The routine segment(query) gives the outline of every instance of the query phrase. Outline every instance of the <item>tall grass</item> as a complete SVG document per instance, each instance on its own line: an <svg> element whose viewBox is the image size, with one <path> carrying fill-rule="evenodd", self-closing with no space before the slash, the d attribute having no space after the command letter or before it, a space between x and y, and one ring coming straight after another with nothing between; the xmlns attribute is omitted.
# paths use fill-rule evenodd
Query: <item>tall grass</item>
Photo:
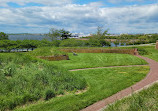
<svg viewBox="0 0 158 111"><path fill-rule="evenodd" d="M83 89L86 87L86 83L84 79L67 71L57 67L53 65L46 61L44 62L38 60L26 54L17 53L17 54L11 53L13 54L0 54L0 110L4 110L9 109L11 110L17 106L20 105L30 102L38 100L41 98L47 100L58 95L63 94L70 91L78 89L78 90Z"/></svg>

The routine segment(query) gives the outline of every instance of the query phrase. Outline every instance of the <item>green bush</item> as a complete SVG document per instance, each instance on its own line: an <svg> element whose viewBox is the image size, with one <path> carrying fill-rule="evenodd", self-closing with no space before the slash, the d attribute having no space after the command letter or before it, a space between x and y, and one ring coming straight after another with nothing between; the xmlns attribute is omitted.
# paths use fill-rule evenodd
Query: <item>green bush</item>
<svg viewBox="0 0 158 111"><path fill-rule="evenodd" d="M141 48L137 47L138 51L140 55L149 55L150 54L149 51L148 51L143 48Z"/></svg>
<svg viewBox="0 0 158 111"><path fill-rule="evenodd" d="M2 70L5 76L11 76L11 78L16 71L16 65L12 63L10 63L6 65Z"/></svg>
<svg viewBox="0 0 158 111"><path fill-rule="evenodd" d="M55 95L55 94L53 90L47 90L45 94L45 100L48 100L56 96Z"/></svg>
<svg viewBox="0 0 158 111"><path fill-rule="evenodd" d="M60 44L60 47L80 47L85 46L85 41L73 39L65 39L67 40L62 40Z"/></svg>

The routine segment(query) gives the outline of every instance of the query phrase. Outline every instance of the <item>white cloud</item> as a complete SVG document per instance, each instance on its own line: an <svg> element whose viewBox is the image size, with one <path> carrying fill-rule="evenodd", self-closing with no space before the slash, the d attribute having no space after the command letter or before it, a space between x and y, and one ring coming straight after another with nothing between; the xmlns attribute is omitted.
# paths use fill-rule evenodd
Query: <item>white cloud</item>
<svg viewBox="0 0 158 111"><path fill-rule="evenodd" d="M4 6L4 7L8 6L7 3L12 2L12 3L16 3L20 5L24 5L28 3L36 3L46 5L51 5L49 6L54 5L56 5L67 4L72 2L72 0L0 0L0 6Z"/></svg>
<svg viewBox="0 0 158 111"><path fill-rule="evenodd" d="M17 32L19 28L20 32L22 29L25 31L34 31L39 32L38 30L45 32L51 27L60 28L64 28L67 30L75 32L95 32L97 26L105 26L106 28L110 28L111 32L120 33L124 33L128 32L130 33L153 32L158 31L158 11L157 13L158 8L158 4L153 5L139 6L133 6L114 8L103 8L99 7L103 4L99 3L95 2L95 3L86 4L82 5L73 4L69 4L62 6L63 7L57 5L57 6L32 7L16 8L4 8L0 9L1 10L0 17L0 30L3 30L7 32L12 30L11 29L12 27L13 31ZM4 28L1 27L3 26Z"/></svg>
<svg viewBox="0 0 158 111"><path fill-rule="evenodd" d="M108 2L112 3L116 4L115 3L128 2L142 2L147 0L108 0ZM154 0L150 0L148 1L152 1Z"/></svg>

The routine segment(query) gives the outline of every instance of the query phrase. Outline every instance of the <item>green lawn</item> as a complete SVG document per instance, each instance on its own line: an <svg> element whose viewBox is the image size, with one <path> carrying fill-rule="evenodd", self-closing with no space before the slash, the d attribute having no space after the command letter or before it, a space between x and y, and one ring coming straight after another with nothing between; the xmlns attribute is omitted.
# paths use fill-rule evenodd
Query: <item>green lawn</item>
<svg viewBox="0 0 158 111"><path fill-rule="evenodd" d="M59 66L62 66L67 69L72 69L89 68L96 67L113 66L117 66L134 65L140 65L147 64L146 61L143 60L137 57L131 55L125 54L116 54L112 53L114 54L108 53L78 53L78 56L73 56L73 54L71 53L69 53L70 60L54 61L52 63Z"/></svg>
<svg viewBox="0 0 158 111"><path fill-rule="evenodd" d="M155 84L151 87L147 89L141 91L141 92L134 94L131 96L118 101L115 103L111 105L108 106L110 107L106 107L108 108L103 111L158 111L158 83L157 83Z"/></svg>
<svg viewBox="0 0 158 111"><path fill-rule="evenodd" d="M112 105L111 105L104 111L139 111L137 110L142 111L157 111L158 109L158 83L149 88L138 93L134 94L131 96L118 101ZM149 53L142 56L144 56L152 59L156 61L158 61L158 50L154 48L156 47L154 46L140 46L137 48L141 48L148 52Z"/></svg>
<svg viewBox="0 0 158 111"><path fill-rule="evenodd" d="M158 49L155 49L155 46L147 46L142 48L146 49L145 50L149 52L149 54L147 55L142 55L144 56L152 59L156 61L158 61Z"/></svg>
<svg viewBox="0 0 158 111"><path fill-rule="evenodd" d="M1 79L0 84L0 94L2 101L0 101L0 108L8 108L12 109L17 106L24 105L26 107L15 109L18 110L35 111L39 110L44 111L63 111L79 110L84 108L100 100L110 96L125 88L129 87L139 81L145 77L149 70L149 66L130 67L99 69L95 69L71 72L67 71L70 69L89 68L95 67L112 66L140 65L147 64L144 60L134 56L126 54L94 53L78 53L78 56L73 56L72 53L69 53L70 60L56 61L50 61L37 59L28 55L24 53L10 54L5 53L0 55L0 62L2 61L0 68L4 70L0 74ZM55 97L47 101L46 98L53 89L52 94L58 95L65 94L64 96L60 97ZM77 94L73 93L77 90L83 89L88 84L86 93ZM27 106L26 103L29 103L37 101L36 104L32 104ZM9 73L10 69L16 69L12 74Z"/></svg>
<svg viewBox="0 0 158 111"><path fill-rule="evenodd" d="M84 108L100 100L110 96L118 92L119 91L124 89L134 84L139 81L145 77L149 70L149 67L148 66L144 66L140 67L134 67L116 68L98 69L94 69L78 71L72 72L75 74L81 76L85 78L88 84L88 89L85 93L77 94L79 95L73 94L66 95L62 97L57 97L50 100L46 102L42 101L39 101L38 103L26 106L25 104L25 107L16 109L17 111L21 110L30 111L76 111Z"/></svg>

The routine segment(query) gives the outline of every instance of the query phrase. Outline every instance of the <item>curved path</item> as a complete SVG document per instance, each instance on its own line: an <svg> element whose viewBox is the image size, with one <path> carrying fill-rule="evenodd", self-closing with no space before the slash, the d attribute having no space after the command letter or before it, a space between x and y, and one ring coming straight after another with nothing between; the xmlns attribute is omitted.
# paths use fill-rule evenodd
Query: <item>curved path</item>
<svg viewBox="0 0 158 111"><path fill-rule="evenodd" d="M106 107L106 105L107 105L116 101L117 100L118 100L124 97L129 95L134 92L142 89L143 88L144 88L149 85L157 81L158 81L158 62L155 61L146 57L143 57L139 55L137 57L141 58L148 62L150 67L150 71L146 78L142 80L134 85L119 92L105 99L93 104L82 110L83 111L97 111L102 109Z"/></svg>

